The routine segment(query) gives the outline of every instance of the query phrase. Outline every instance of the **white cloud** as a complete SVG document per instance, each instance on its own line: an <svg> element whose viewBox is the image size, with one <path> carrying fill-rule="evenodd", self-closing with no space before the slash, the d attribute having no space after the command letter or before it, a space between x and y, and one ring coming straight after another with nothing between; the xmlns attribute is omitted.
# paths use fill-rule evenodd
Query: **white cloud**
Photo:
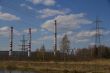
<svg viewBox="0 0 110 73"><path fill-rule="evenodd" d="M28 6L26 7L30 10L32 10L34 9L30 6Z"/></svg>
<svg viewBox="0 0 110 73"><path fill-rule="evenodd" d="M97 31L82 31L80 32L75 36L80 39L85 38L87 38L95 36L96 32Z"/></svg>
<svg viewBox="0 0 110 73"><path fill-rule="evenodd" d="M21 7L25 7L30 10L32 10L34 9L30 6L23 3L24 4L20 4Z"/></svg>
<svg viewBox="0 0 110 73"><path fill-rule="evenodd" d="M110 35L110 31L106 31L104 32L105 31L101 32L106 35Z"/></svg>
<svg viewBox="0 0 110 73"><path fill-rule="evenodd" d="M31 31L33 33L37 32L37 29L36 28L32 28ZM26 33L29 33L29 29L27 29L22 32Z"/></svg>
<svg viewBox="0 0 110 73"><path fill-rule="evenodd" d="M77 43L75 44L82 43L93 42L91 41L92 37L94 37L96 35L96 31L90 31L86 30L86 31L75 32L71 31L67 31L66 33L62 33L57 35L58 42L60 42L64 35L67 34L69 39L73 45L74 42L74 44ZM42 41L45 40L43 41L50 40L54 43L54 34L52 35L46 35L42 37L39 38L40 41ZM109 31L105 31L107 32L106 36L107 35Z"/></svg>
<svg viewBox="0 0 110 73"><path fill-rule="evenodd" d="M20 4L21 7L23 7L27 5L23 3L24 4Z"/></svg>
<svg viewBox="0 0 110 73"><path fill-rule="evenodd" d="M94 41L93 39L92 41L92 38L96 33L95 29L94 31L86 30L85 31L83 30L79 32L67 31L66 33L62 33L57 35L58 39L57 38L58 45L59 47L61 40L65 34L67 34L72 46L74 45L75 46L77 44L81 44L81 47L83 43L84 44L87 46L87 45L91 45L95 43L90 43ZM46 42L46 41L52 42L48 45L51 45L52 48L54 44L54 34L52 35L45 35L39 38L35 41L33 41L34 44L41 45L43 40L44 41ZM110 31L105 31L105 34L103 35L108 35L110 32ZM48 43L46 43L46 44L47 44ZM78 46L77 45L77 47L78 47ZM80 47L80 46L79 45L79 47Z"/></svg>
<svg viewBox="0 0 110 73"><path fill-rule="evenodd" d="M86 37L83 36L83 38L79 38L83 35L80 36L79 35L79 34L83 34L83 33L87 35L89 35L86 31L82 32L78 32L68 31L66 33L62 33L57 35L57 38L58 46L60 46L61 40L65 34L67 34L72 46L75 44L80 44L78 43L82 44L87 43L87 45L90 40L92 43L91 38L92 37L87 36L89 37L85 36ZM41 45L43 40L44 41L45 41L46 44L46 41L52 42L48 45L51 45L52 48L55 42L54 41L54 34L52 35L46 35L39 38L35 41L32 42L35 44ZM91 33L93 33L92 31ZM79 37L77 37L78 35ZM88 32L89 32L89 31L88 30ZM38 41L39 41L39 42L38 43Z"/></svg>
<svg viewBox="0 0 110 73"><path fill-rule="evenodd" d="M84 39L88 38L95 37L96 33L95 29L94 31L82 31L78 33L77 33L76 37L79 39L83 39L86 38ZM110 34L110 31L99 30L99 35L105 35L105 36Z"/></svg>
<svg viewBox="0 0 110 73"><path fill-rule="evenodd" d="M42 0L26 0L32 2L34 4L41 4Z"/></svg>
<svg viewBox="0 0 110 73"><path fill-rule="evenodd" d="M5 26L3 27L1 27L0 30L0 36L8 36L9 28L10 27Z"/></svg>
<svg viewBox="0 0 110 73"><path fill-rule="evenodd" d="M92 22L84 17L84 13L78 13L80 14L75 14L63 15L59 15L53 19L49 20L48 20L44 23L41 25L41 27L48 30L49 31L53 32L54 30L54 21L57 20L57 26L58 32L64 31L62 32L69 31L70 31L74 29L78 28L82 25L89 24L93 23Z"/></svg>
<svg viewBox="0 0 110 73"><path fill-rule="evenodd" d="M59 34L57 35L58 41L59 42L60 42L64 35L67 34L69 39L72 43L83 43L87 42L91 40L91 36L92 37L97 33L94 31L84 31L78 32L68 31L65 33ZM46 35L48 36L40 37L39 40L50 40L54 42L54 35L48 35L50 36Z"/></svg>
<svg viewBox="0 0 110 73"><path fill-rule="evenodd" d="M54 5L55 4L55 0L44 0L46 1L42 0L44 1L44 5L51 6L49 5Z"/></svg>
<svg viewBox="0 0 110 73"><path fill-rule="evenodd" d="M54 5L56 3L55 0L26 0L32 2L34 4L42 4L48 6Z"/></svg>
<svg viewBox="0 0 110 73"><path fill-rule="evenodd" d="M91 37L87 37L80 34L84 34L80 32L67 31L67 32L62 35L62 38L66 33L68 36L69 40L73 43L83 43L89 41L89 38ZM80 37L84 36L83 37L83 38ZM85 33L85 32L84 31L84 33Z"/></svg>
<svg viewBox="0 0 110 73"><path fill-rule="evenodd" d="M13 32L15 36L20 36L22 34L20 32L14 29Z"/></svg>
<svg viewBox="0 0 110 73"><path fill-rule="evenodd" d="M70 39L74 37L73 34L74 36L74 32L70 31L68 31L68 32L60 34L57 35L58 42L62 39L65 34L67 34L69 38ZM39 38L37 38L41 41L42 41L45 40L43 41L50 40L54 42L54 34L52 35L45 35Z"/></svg>
<svg viewBox="0 0 110 73"><path fill-rule="evenodd" d="M0 12L0 19L3 20L11 21L16 20L20 20L20 18L16 16L9 13L6 13Z"/></svg>
<svg viewBox="0 0 110 73"><path fill-rule="evenodd" d="M44 18L45 18L58 15L63 15L69 12L66 11L68 10L56 10L47 8L39 11L37 12L41 14L41 16L39 17Z"/></svg>
<svg viewBox="0 0 110 73"><path fill-rule="evenodd" d="M79 43L84 43L90 40L88 39L78 39L74 42Z"/></svg>
<svg viewBox="0 0 110 73"><path fill-rule="evenodd" d="M10 27L6 26L2 27L0 29L0 36L4 36L9 37L10 31ZM20 36L19 35L21 34L16 30L14 29L13 31L14 35Z"/></svg>

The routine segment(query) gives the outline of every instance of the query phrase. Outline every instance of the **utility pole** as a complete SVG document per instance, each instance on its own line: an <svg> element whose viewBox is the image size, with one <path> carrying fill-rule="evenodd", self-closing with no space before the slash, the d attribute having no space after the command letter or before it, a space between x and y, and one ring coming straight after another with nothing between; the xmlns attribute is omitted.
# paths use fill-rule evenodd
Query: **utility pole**
<svg viewBox="0 0 110 73"><path fill-rule="evenodd" d="M13 27L11 27L11 31L10 40L10 45L9 56L12 56L13 46Z"/></svg>
<svg viewBox="0 0 110 73"><path fill-rule="evenodd" d="M54 39L55 43L54 44L54 55L56 55L57 51L57 21L55 19L55 28Z"/></svg>
<svg viewBox="0 0 110 73"><path fill-rule="evenodd" d="M29 44L28 53L28 57L30 57L31 53L31 40L32 42L31 38L32 38L31 32L31 28L29 28Z"/></svg>

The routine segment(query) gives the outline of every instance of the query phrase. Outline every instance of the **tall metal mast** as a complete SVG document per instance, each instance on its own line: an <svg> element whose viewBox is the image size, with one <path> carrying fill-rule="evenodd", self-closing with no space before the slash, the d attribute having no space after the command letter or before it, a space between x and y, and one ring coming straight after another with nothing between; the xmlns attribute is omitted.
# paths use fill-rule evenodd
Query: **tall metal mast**
<svg viewBox="0 0 110 73"><path fill-rule="evenodd" d="M31 32L31 28L29 28L29 45L28 54L28 58L30 56L31 52L31 39L32 37Z"/></svg>
<svg viewBox="0 0 110 73"><path fill-rule="evenodd" d="M100 22L102 22L97 16L95 21L96 25L96 29L95 40L95 49L94 54L95 52L95 57L100 57L102 55L99 53L101 50L101 48L99 48L101 45L101 38L102 34L101 31Z"/></svg>
<svg viewBox="0 0 110 73"><path fill-rule="evenodd" d="M13 27L11 27L11 31L10 40L10 45L9 56L12 56L13 46Z"/></svg>
<svg viewBox="0 0 110 73"><path fill-rule="evenodd" d="M101 40L100 36L101 38L101 34L100 30L101 30L100 26L100 22L103 22L100 20L99 19L97 16L95 22L96 24L96 32L95 39L95 43L96 47L100 46L101 45L101 41L100 38Z"/></svg>
<svg viewBox="0 0 110 73"><path fill-rule="evenodd" d="M53 41L55 41L54 50L54 55L56 55L57 49L57 21L55 19L55 37L54 35L55 40Z"/></svg>
<svg viewBox="0 0 110 73"><path fill-rule="evenodd" d="M27 39L26 41L25 36L24 34L21 41L22 44L18 46L21 46L21 50L24 51L28 50L27 49L27 47L25 47L29 45L26 45L26 44Z"/></svg>

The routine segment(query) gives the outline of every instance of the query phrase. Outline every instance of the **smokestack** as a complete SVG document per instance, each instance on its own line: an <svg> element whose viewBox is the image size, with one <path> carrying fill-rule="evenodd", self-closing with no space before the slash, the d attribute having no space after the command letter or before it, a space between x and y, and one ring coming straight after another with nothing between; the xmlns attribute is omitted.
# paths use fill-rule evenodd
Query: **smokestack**
<svg viewBox="0 0 110 73"><path fill-rule="evenodd" d="M54 55L56 55L57 49L57 21L55 19L55 37L54 35L55 39L54 42L55 40L55 44L54 47L55 45L54 50Z"/></svg>
<svg viewBox="0 0 110 73"><path fill-rule="evenodd" d="M10 38L11 36L10 41L10 45L9 56L12 56L13 46L13 27L11 27L11 33Z"/></svg>
<svg viewBox="0 0 110 73"><path fill-rule="evenodd" d="M32 37L31 32L31 28L29 28L29 44L28 53L28 57L30 57L31 53L31 37L32 39L31 35Z"/></svg>

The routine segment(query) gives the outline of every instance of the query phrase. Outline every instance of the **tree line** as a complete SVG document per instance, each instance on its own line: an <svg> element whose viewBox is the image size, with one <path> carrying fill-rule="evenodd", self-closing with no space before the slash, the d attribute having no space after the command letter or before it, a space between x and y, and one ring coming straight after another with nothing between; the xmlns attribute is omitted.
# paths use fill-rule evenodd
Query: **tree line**
<svg viewBox="0 0 110 73"><path fill-rule="evenodd" d="M28 60L43 61L68 61L83 60L88 60L99 59L97 58L104 59L102 58L107 59L109 59L110 57L110 47L109 47L102 45L97 46L95 45L87 48L83 48L71 49L70 45L71 43L67 35L65 34L61 40L60 43L60 48L61 49L57 50L56 56L53 51L46 51L45 45L43 44L40 48L33 52L31 52L31 56L30 57L26 56L22 56L21 58L21 56L17 56L16 58L16 56L12 57L3 57L5 56L0 57L1 58L3 58L0 60L5 59L10 59L10 58L14 60Z"/></svg>
<svg viewBox="0 0 110 73"><path fill-rule="evenodd" d="M35 52L37 57L36 59L38 60L39 59L43 61L48 60L57 60L64 61L79 60L85 60L100 59L98 58L103 59L104 58L105 59L109 59L110 57L110 47L109 47L102 45L97 46L95 45L92 46L87 48L83 48L71 49L70 45L71 43L67 35L65 34L62 39L60 43L60 48L61 49L57 50L57 54L55 56L54 54L51 50L51 52L47 52L44 44L42 45L40 49Z"/></svg>

